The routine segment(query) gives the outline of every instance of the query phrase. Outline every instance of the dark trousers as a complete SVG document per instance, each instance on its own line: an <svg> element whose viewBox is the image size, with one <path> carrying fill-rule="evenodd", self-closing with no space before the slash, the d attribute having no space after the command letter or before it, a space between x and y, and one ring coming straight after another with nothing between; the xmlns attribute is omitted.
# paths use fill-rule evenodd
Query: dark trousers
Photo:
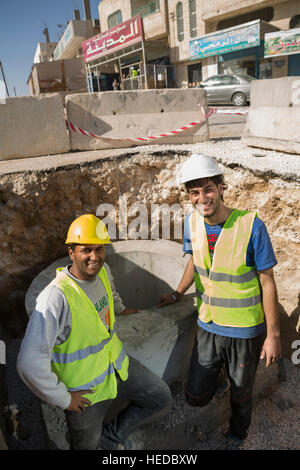
<svg viewBox="0 0 300 470"><path fill-rule="evenodd" d="M70 435L71 443L71 449L78 450L91 450L99 448L108 449L117 449L121 446L126 447L125 441L128 437L136 428L149 423L166 415L171 410L172 404L172 398L170 390L167 384L159 377L143 366L140 362L133 358L129 357L128 379L124 382L117 377L118 389L118 393L117 398L130 400L129 405L123 410L109 423L103 426L103 422L105 415L113 400L106 400L86 407L79 416L77 412L71 411L66 411L66 418Z"/></svg>
<svg viewBox="0 0 300 470"><path fill-rule="evenodd" d="M185 390L187 401L191 406L205 406L211 399L214 395L222 367L224 366L230 383L230 393L231 415L229 426L230 433L244 440L247 435L247 431L251 420L253 388L255 376L265 335L264 334L254 338L248 339L233 338L217 335L206 331L198 327L192 354L187 382L185 385Z"/></svg>

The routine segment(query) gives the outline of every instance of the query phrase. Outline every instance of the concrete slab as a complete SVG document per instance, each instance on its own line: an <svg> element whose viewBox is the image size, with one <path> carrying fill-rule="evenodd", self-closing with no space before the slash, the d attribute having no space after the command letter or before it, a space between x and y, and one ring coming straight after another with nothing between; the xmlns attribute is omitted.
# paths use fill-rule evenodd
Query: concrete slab
<svg viewBox="0 0 300 470"><path fill-rule="evenodd" d="M158 90L107 92L92 93L76 95L66 97L66 105L68 120L74 125L83 130L102 137L100 140L92 137L85 136L80 132L70 132L71 150L81 150L130 147L139 145L139 141L126 141L125 138L141 138L174 131L193 122L204 118L202 107L206 108L206 97L202 89L164 89ZM206 121L202 124L191 127L177 134L157 139L159 144L172 143L190 143L208 140L208 125Z"/></svg>
<svg viewBox="0 0 300 470"><path fill-rule="evenodd" d="M299 126L300 112L300 81L298 77L285 77L282 78L266 80L259 80L251 82L251 104L245 128L243 134L243 141L246 145L285 152L291 153L300 154L300 130Z"/></svg>

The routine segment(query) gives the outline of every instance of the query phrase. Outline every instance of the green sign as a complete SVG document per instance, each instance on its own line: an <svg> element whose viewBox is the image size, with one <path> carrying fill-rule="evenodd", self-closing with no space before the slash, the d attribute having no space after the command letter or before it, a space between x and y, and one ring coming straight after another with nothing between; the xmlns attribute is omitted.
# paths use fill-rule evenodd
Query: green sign
<svg viewBox="0 0 300 470"><path fill-rule="evenodd" d="M217 32L208 34L196 39L190 41L190 56L191 60L197 60L197 59L214 55L218 55L251 47L255 47L260 45L260 20L255 20L255 21Z"/></svg>
<svg viewBox="0 0 300 470"><path fill-rule="evenodd" d="M288 55L300 53L300 28L284 31L279 31L265 34L264 49L264 57L275 57L283 55Z"/></svg>

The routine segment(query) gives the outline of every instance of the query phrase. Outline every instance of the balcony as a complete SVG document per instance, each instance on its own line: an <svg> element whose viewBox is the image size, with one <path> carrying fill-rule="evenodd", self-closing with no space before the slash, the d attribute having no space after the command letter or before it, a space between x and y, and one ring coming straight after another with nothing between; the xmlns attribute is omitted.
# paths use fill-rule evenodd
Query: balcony
<svg viewBox="0 0 300 470"><path fill-rule="evenodd" d="M160 11L160 0L153 0L153 1L139 7L135 8L132 7L131 12L132 17L138 15L142 18L146 17L147 16Z"/></svg>
<svg viewBox="0 0 300 470"><path fill-rule="evenodd" d="M143 27L145 39L155 39L160 38L167 35L166 10L166 0L153 0L149 2L145 2L145 0L131 0L131 16L139 15L142 19L143 23Z"/></svg>

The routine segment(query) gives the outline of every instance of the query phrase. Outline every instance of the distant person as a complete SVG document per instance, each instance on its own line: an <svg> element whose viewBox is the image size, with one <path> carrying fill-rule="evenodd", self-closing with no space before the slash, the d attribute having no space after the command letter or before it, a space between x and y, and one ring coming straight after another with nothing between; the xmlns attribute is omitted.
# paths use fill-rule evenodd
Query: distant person
<svg viewBox="0 0 300 470"><path fill-rule="evenodd" d="M86 214L76 219L70 226L66 241L71 262L68 266L57 269L56 277L38 296L35 309L30 318L17 361L17 369L23 381L41 400L65 410L66 418L71 440L71 450L124 449L130 448L128 437L138 427L163 416L169 412L171 407L171 396L169 388L164 381L146 368L137 360L128 356L116 332L116 315L126 315L139 312L132 308L125 308L113 284L113 279L108 266L105 262L105 245L111 243L104 223L92 214ZM130 399L130 404L109 423L103 426L103 420L108 409L115 398Z"/></svg>
<svg viewBox="0 0 300 470"><path fill-rule="evenodd" d="M118 91L120 89L118 81L115 79L113 81L113 85L112 83L114 91Z"/></svg>

